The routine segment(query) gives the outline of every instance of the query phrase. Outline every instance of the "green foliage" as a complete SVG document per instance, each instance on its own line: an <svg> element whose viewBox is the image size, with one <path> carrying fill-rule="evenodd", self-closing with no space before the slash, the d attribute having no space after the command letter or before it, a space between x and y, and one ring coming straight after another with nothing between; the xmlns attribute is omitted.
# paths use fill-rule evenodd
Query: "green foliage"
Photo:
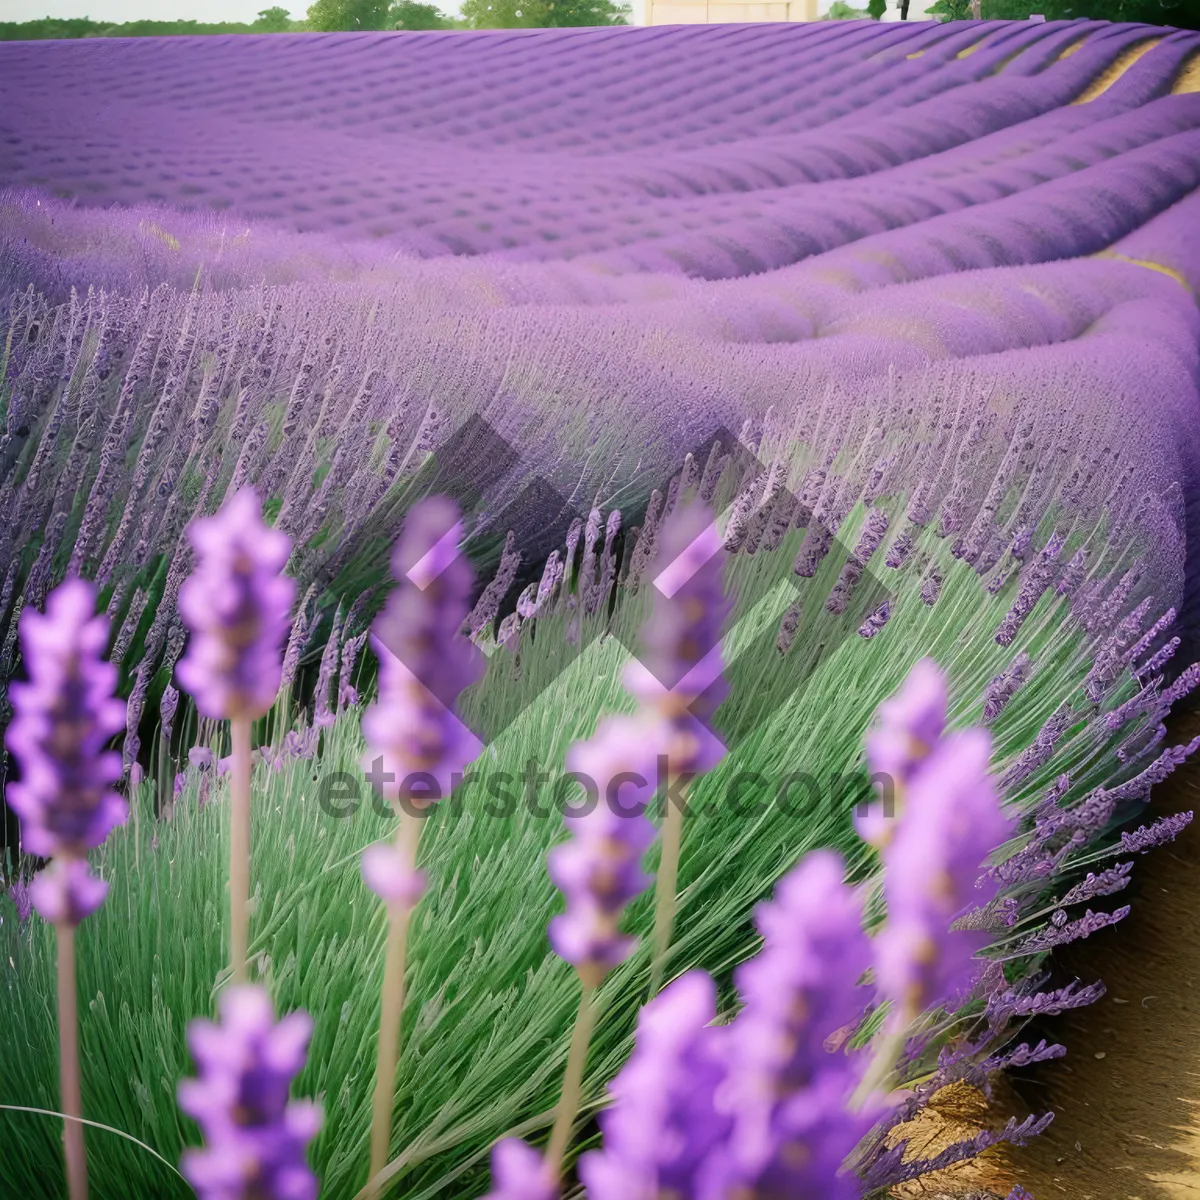
<svg viewBox="0 0 1200 1200"><path fill-rule="evenodd" d="M924 10L928 14L932 14L943 22L965 20L972 19L970 0L937 0L932 6Z"/></svg>
<svg viewBox="0 0 1200 1200"><path fill-rule="evenodd" d="M873 20L880 20L883 16L886 10L886 0L870 0L867 9L867 13Z"/></svg>
<svg viewBox="0 0 1200 1200"><path fill-rule="evenodd" d="M869 16L868 11L851 7L845 0L833 0L830 9L821 20L828 20L859 19ZM882 4L883 0L873 0L874 2Z"/></svg>
<svg viewBox="0 0 1200 1200"><path fill-rule="evenodd" d="M388 14L388 20L390 27L400 30L436 30L454 28L453 22L440 11L434 4L422 3L417 0L398 0L392 4Z"/></svg>
<svg viewBox="0 0 1200 1200"><path fill-rule="evenodd" d="M292 26L290 14L287 9L279 6L274 6L258 12L254 27L258 32L288 32Z"/></svg>
<svg viewBox="0 0 1200 1200"><path fill-rule="evenodd" d="M261 11L255 23L208 23L193 21L166 21L144 20L115 24L94 21L86 18L76 19L45 18L27 22L0 22L0 41L57 40L102 37L192 36L288 32L300 28L299 23L291 21L287 10L277 6Z"/></svg>
<svg viewBox="0 0 1200 1200"><path fill-rule="evenodd" d="M307 10L306 26L309 30L326 32L333 31L380 30L387 28L389 0L316 0Z"/></svg>
<svg viewBox="0 0 1200 1200"><path fill-rule="evenodd" d="M610 0L464 0L460 10L471 28L529 28L627 25L632 9L628 3L617 4Z"/></svg>
<svg viewBox="0 0 1200 1200"><path fill-rule="evenodd" d="M1196 0L982 0L982 17L992 20L1023 20L1034 14L1043 14L1048 21L1087 19L1140 23L1189 29L1200 29L1200 2Z"/></svg>

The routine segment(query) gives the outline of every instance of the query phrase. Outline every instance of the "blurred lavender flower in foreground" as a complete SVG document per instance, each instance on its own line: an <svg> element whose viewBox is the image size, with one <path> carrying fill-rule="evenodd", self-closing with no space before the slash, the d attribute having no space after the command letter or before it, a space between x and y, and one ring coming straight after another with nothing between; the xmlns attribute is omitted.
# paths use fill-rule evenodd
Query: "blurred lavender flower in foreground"
<svg viewBox="0 0 1200 1200"><path fill-rule="evenodd" d="M827 1038L859 1019L871 995L857 987L871 960L870 943L862 930L862 898L844 883L841 858L831 851L812 852L778 886L772 901L759 907L757 922L764 939L762 951L738 970L737 981L744 1008L729 1028L724 1043L728 1075L717 1094L717 1107L731 1113L733 1124L727 1141L707 1166L697 1196L704 1200L735 1196L819 1196L824 1200L849 1200L862 1194L861 1182L852 1174L841 1172L842 1164L876 1119L875 1115L847 1109L863 1070L861 1059L828 1050Z"/></svg>
<svg viewBox="0 0 1200 1200"><path fill-rule="evenodd" d="M484 670L484 658L459 632L466 616L473 575L470 565L459 551L462 528L456 505L442 497L431 497L410 510L392 561L393 574L400 584L373 625L371 643L379 659L378 700L365 711L361 724L367 747L362 766L370 772L376 759L382 757L384 771L394 773L397 782L385 789L386 798L397 800L404 777L421 771L436 780L438 793L429 800L449 795L452 777L478 754L481 745L452 711L460 692L478 680ZM410 797L419 804L423 796Z"/></svg>
<svg viewBox="0 0 1200 1200"><path fill-rule="evenodd" d="M192 695L200 712L211 719L257 717L269 709L279 690L282 671L281 647L289 626L289 614L296 583L281 574L292 548L286 535L263 524L257 493L246 487L227 500L215 516L196 519L187 531L198 558L197 570L181 585L178 610L193 635L185 656L177 667L177 679Z"/></svg>
<svg viewBox="0 0 1200 1200"><path fill-rule="evenodd" d="M566 758L567 769L593 780L599 796L588 798L586 813L576 816L568 810L565 818L572 839L548 852L549 876L566 898L566 913L551 919L548 932L552 947L559 956L574 966L587 987L597 987L607 973L631 954L637 939L621 935L618 922L626 904L649 885L653 878L641 869L641 858L655 839L656 829L644 814L656 790L655 758L663 730L638 718L621 716L604 719L591 740L573 745Z"/></svg>
<svg viewBox="0 0 1200 1200"><path fill-rule="evenodd" d="M887 924L877 939L877 979L884 992L898 1004L902 1020L906 1022L966 987L977 967L974 956L991 938L984 932L949 928L964 909L991 899L976 887L986 859L1010 834L1011 823L1001 815L997 793L989 775L990 738L984 730L973 729L946 738L912 781L906 806L884 855Z"/></svg>
<svg viewBox="0 0 1200 1200"><path fill-rule="evenodd" d="M27 852L54 858L50 867L36 876L30 888L35 908L48 920L76 924L101 904L108 885L87 875L85 855L128 817L128 805L112 788L121 775L121 754L104 748L109 739L125 727L125 703L114 696L118 672L101 658L109 635L106 617L94 615L94 591L88 583L71 579L47 596L45 615L26 608L20 620L20 638L29 681L11 684L14 718L6 733L6 745L21 767L21 780L10 784L6 795L21 820L23 842Z"/></svg>
<svg viewBox="0 0 1200 1200"><path fill-rule="evenodd" d="M713 1096L725 1073L718 1045L725 1030L711 1025L716 1016L716 986L706 973L693 970L677 980L640 1010L634 1050L625 1067L608 1088L615 1103L598 1118L604 1135L603 1149L583 1155L578 1170L590 1200L654 1200L667 1195L686 1197L696 1196L698 1171L713 1147L724 1139L733 1121L716 1110Z"/></svg>
<svg viewBox="0 0 1200 1200"><path fill-rule="evenodd" d="M517 1137L500 1140L493 1148L491 1157L492 1189L482 1200L557 1200L559 1189L540 1154Z"/></svg>
<svg viewBox="0 0 1200 1200"><path fill-rule="evenodd" d="M243 985L227 990L220 999L220 1024L193 1020L188 1029L189 1046L198 1067L199 1078L179 1083L179 1106L201 1126L205 1148L184 1150L180 1170L202 1200L313 1200L318 1194L318 1182L305 1160L306 1147L323 1122L319 1106L307 1101L287 1102L291 1082L303 1067L313 1024L307 1013L295 1011L276 1023L270 998L262 987Z"/></svg>

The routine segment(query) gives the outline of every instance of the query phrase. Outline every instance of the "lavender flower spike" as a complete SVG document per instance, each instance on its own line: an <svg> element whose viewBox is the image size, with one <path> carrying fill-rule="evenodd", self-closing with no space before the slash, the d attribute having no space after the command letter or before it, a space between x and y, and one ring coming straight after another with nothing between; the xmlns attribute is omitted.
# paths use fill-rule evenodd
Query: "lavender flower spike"
<svg viewBox="0 0 1200 1200"><path fill-rule="evenodd" d="M866 752L868 767L873 776L882 776L890 782L895 798L903 802L905 790L939 744L945 726L948 697L945 677L933 659L925 658L915 664L898 692L880 705L876 727L866 737ZM881 849L892 837L898 812L889 812L885 803L872 806L856 823L858 834L871 844Z"/></svg>
<svg viewBox="0 0 1200 1200"><path fill-rule="evenodd" d="M398 800L404 778L421 772L437 781L429 796L412 797L417 802L449 795L452 779L483 747L451 710L461 692L479 679L484 667L483 655L458 633L466 618L473 577L470 565L459 551L462 528L455 505L444 497L431 497L410 510L392 561L393 574L400 582L373 626L371 641L380 662L378 699L363 715L361 725L367 748L362 767L370 772L381 757L384 771L393 773L397 782L383 793L388 799Z"/></svg>
<svg viewBox="0 0 1200 1200"><path fill-rule="evenodd" d="M860 1017L870 996L856 985L870 962L869 942L862 930L861 897L844 884L841 858L828 850L813 852L781 882L772 901L759 909L757 922L764 938L763 951L739 969L736 979L745 1006L726 1033L727 1079L717 1092L716 1107L732 1114L732 1131L706 1164L696 1196L700 1200L722 1200L734 1196L820 1197L824 1200L856 1200L862 1193L861 1181L841 1171L842 1164L878 1116L847 1109L861 1074L861 1063L851 1056L827 1052L826 1039Z"/></svg>
<svg viewBox="0 0 1200 1200"><path fill-rule="evenodd" d="M312 1028L311 1018L304 1012L291 1013L276 1024L269 995L262 987L243 985L228 989L220 999L220 1024L194 1020L188 1028L189 1044L200 1078L179 1083L179 1106L201 1126L205 1148L184 1150L180 1170L202 1200L316 1200L319 1183L305 1160L306 1146L322 1125L321 1109L309 1101L288 1102L289 1086L304 1064Z"/></svg>
<svg viewBox="0 0 1200 1200"><path fill-rule="evenodd" d="M550 851L547 862L551 879L566 897L567 911L551 920L548 932L554 952L577 968L585 986L594 986L632 953L636 940L620 935L619 919L626 904L650 885L651 877L641 870L640 861L657 834L644 812L656 791L656 757L664 730L638 718L620 716L607 718L590 741L578 743L567 753L566 768L593 781L600 794L588 797L583 815L565 815L572 839Z"/></svg>
<svg viewBox="0 0 1200 1200"><path fill-rule="evenodd" d="M217 515L192 521L187 534L198 555L197 569L180 587L179 610L192 635L186 655L177 668L177 680L193 695L200 713L211 718L254 718L268 711L280 687L282 671L281 647L289 626L289 613L295 590L294 581L280 574L292 551L289 538L264 524L255 491L246 487L227 500Z"/></svg>
<svg viewBox="0 0 1200 1200"><path fill-rule="evenodd" d="M990 736L977 728L946 738L914 779L896 833L884 854L887 924L877 939L876 974L881 990L896 1002L900 1020L906 1023L935 1004L949 999L968 984L975 968L974 956L990 935L970 930L950 930L950 925L965 907L987 901L976 886L986 858L1009 836L1011 822L1003 816L994 784L989 775Z"/></svg>
<svg viewBox="0 0 1200 1200"><path fill-rule="evenodd" d="M44 614L25 608L17 625L29 680L10 687L14 716L6 735L6 746L21 767L22 781L9 785L8 799L21 820L26 850L53 858L49 867L34 878L27 897L42 917L56 926L60 1087L60 1105L64 1120L66 1176L70 1200L86 1200L87 1177L78 1050L78 1017L75 960L75 927L102 904L109 885L88 873L86 851L101 844L113 827L126 821L129 807L111 788L121 775L121 755L104 749L108 740L125 726L125 704L114 696L117 668L101 659L108 636L108 620L95 614L95 595L91 586L75 578L49 593Z"/></svg>
<svg viewBox="0 0 1200 1200"><path fill-rule="evenodd" d="M671 984L664 992L641 1009L633 1055L609 1088L616 1103L599 1117L604 1136L603 1149L583 1155L578 1170L590 1200L657 1200L662 1196L695 1196L699 1172L712 1149L723 1142L732 1121L716 1110L713 1097L725 1073L718 1049L725 1029L712 1025L716 1015L716 988L710 976L694 969Z"/></svg>
<svg viewBox="0 0 1200 1200"><path fill-rule="evenodd" d="M6 745L21 767L22 779L8 786L8 799L21 820L24 849L36 855L79 861L129 816L127 803L112 789L121 776L121 754L105 750L106 743L125 726L125 703L114 696L118 672L102 658L108 635L107 618L95 615L93 588L81 580L70 580L49 594L44 615L28 607L21 613L19 632L29 681L12 683L10 691L14 717L6 733ZM68 912L81 919L100 905L106 888L96 880L86 884L86 869L57 871L36 877L31 889L35 907L51 921Z"/></svg>

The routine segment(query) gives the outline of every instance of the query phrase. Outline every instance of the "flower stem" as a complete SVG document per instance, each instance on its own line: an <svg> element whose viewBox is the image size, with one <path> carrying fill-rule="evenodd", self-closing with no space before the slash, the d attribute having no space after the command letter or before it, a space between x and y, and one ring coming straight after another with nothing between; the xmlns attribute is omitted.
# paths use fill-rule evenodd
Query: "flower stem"
<svg viewBox="0 0 1200 1200"><path fill-rule="evenodd" d="M231 721L232 746L230 868L230 954L233 980L238 983L246 982L247 972L250 883L250 830L251 822L250 799L251 768L250 753L251 723L249 718L238 717Z"/></svg>
<svg viewBox="0 0 1200 1200"><path fill-rule="evenodd" d="M78 1040L77 992L74 926L64 920L56 925L58 1002L60 1053L60 1098L63 1114L67 1117L82 1118L82 1108ZM87 1200L87 1176L83 1126L80 1120L65 1120L64 1125L64 1144L69 1200Z"/></svg>
<svg viewBox="0 0 1200 1200"><path fill-rule="evenodd" d="M405 999L405 974L408 932L412 910L410 905L390 905L388 911L389 921L381 996L381 1012L371 1126L369 1178L374 1178L387 1164L390 1150L396 1074L399 1062L401 1023ZM415 868L416 852L423 819L403 814L396 841L404 852L410 869Z"/></svg>
<svg viewBox="0 0 1200 1200"><path fill-rule="evenodd" d="M649 998L653 1000L661 987L666 959L670 946L677 899L677 880L682 834L682 805L672 804L668 798L661 833L661 853L656 885L655 921L653 935L653 952Z"/></svg>
<svg viewBox="0 0 1200 1200"><path fill-rule="evenodd" d="M584 982L578 1013L573 1030L558 1108L545 1156L545 1161L551 1175L557 1180L560 1176L562 1160L569 1141L575 1119L580 1105L583 1075L592 1031L595 1019L594 986Z"/></svg>

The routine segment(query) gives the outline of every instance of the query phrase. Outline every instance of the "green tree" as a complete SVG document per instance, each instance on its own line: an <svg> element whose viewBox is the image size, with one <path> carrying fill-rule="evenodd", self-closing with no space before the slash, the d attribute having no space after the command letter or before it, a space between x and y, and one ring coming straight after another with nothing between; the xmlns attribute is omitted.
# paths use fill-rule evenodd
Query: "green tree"
<svg viewBox="0 0 1200 1200"><path fill-rule="evenodd" d="M437 30L453 28L452 21L433 4L419 2L419 0L396 0L389 9L388 22L391 27L400 30Z"/></svg>
<svg viewBox="0 0 1200 1200"><path fill-rule="evenodd" d="M970 0L937 0L932 6L924 10L928 14L932 14L942 22L972 19Z"/></svg>
<svg viewBox="0 0 1200 1200"><path fill-rule="evenodd" d="M306 23L308 29L315 31L381 30L387 28L389 0L316 0L308 9Z"/></svg>
<svg viewBox="0 0 1200 1200"><path fill-rule="evenodd" d="M615 3L611 0L464 0L461 11L471 28L537 28L578 26L604 26L628 24L631 7L628 3Z"/></svg>
<svg viewBox="0 0 1200 1200"><path fill-rule="evenodd" d="M869 0L867 11L867 15L875 20L881 20L886 10L886 0Z"/></svg>
<svg viewBox="0 0 1200 1200"><path fill-rule="evenodd" d="M259 12L253 26L256 31L273 33L289 31L292 23L289 11L281 6L274 6Z"/></svg>
<svg viewBox="0 0 1200 1200"><path fill-rule="evenodd" d="M833 20L856 19L865 17L869 14L865 10L854 8L844 0L834 0L822 20Z"/></svg>

